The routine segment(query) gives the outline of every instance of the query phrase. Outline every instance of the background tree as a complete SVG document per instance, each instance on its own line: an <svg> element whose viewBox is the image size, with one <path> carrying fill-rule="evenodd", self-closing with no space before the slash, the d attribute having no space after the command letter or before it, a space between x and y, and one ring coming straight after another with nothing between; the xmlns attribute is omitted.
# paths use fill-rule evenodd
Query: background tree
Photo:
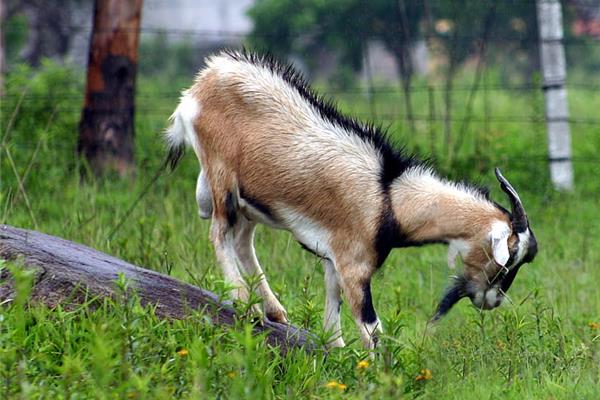
<svg viewBox="0 0 600 400"><path fill-rule="evenodd" d="M477 88L486 64L501 64L509 66L500 71L500 77L509 84L522 79L531 83L539 68L536 9L535 2L512 1L496 2L467 2L461 5L454 1L432 2L432 13L436 23L435 40L440 44L446 60L444 68L444 133L447 156L451 158L462 142L461 138L453 138L452 131L453 97L453 83L460 66L468 59L477 59L477 70L474 76L473 88Z"/></svg>
<svg viewBox="0 0 600 400"><path fill-rule="evenodd" d="M330 1L312 0L298 2L293 0L258 0L249 12L254 22L254 29L249 38L252 45L269 50L281 56L292 54L315 54L318 49L326 48L335 51L342 65L349 66L355 71L359 71L363 66L366 47L371 40L380 40L395 58L398 69L398 75L403 85L406 111L408 116L412 115L410 96L410 87L413 71L411 52L413 45L420 36L419 23L423 13L423 8L420 2L379 0L334 0Z"/></svg>
<svg viewBox="0 0 600 400"><path fill-rule="evenodd" d="M444 139L447 155L451 160L453 147L452 128L452 102L453 84L456 73L460 64L469 56L477 53L477 45L480 40L484 40L484 36L489 36L492 22L496 22L490 17L495 17L495 3L479 2L467 2L463 5L453 1L442 1L433 3L432 12L437 21L436 27L437 38L442 44L446 58L445 73L444 104ZM479 48L484 49L480 44Z"/></svg>
<svg viewBox="0 0 600 400"><path fill-rule="evenodd" d="M6 54L5 50L4 37L4 26L6 18L5 17L6 13L6 9L4 0L0 0L0 95L2 95L4 91L4 78L6 58L5 54Z"/></svg>
<svg viewBox="0 0 600 400"><path fill-rule="evenodd" d="M98 175L110 170L115 170L122 176L127 175L133 171L134 165L133 151L134 135L134 102L135 80L137 68L137 52L142 4L142 0L121 1L117 0L96 0L94 15L94 22L89 53L85 102L79 127L78 153L86 157L93 172Z"/></svg>
<svg viewBox="0 0 600 400"><path fill-rule="evenodd" d="M421 2L399 0L394 2L384 1L376 1L371 4L372 16L373 37L381 40L395 58L399 76L402 85L405 103L405 110L411 131L415 132L411 96L411 83L414 70L413 66L412 51L415 42L423 36L420 30L420 22L425 12Z"/></svg>
<svg viewBox="0 0 600 400"><path fill-rule="evenodd" d="M249 38L252 45L269 50L283 57L290 55L301 56L309 68L314 68L314 55L324 48L335 52L341 65L356 72L363 67L365 49L369 40L379 40L394 57L398 68L398 76L403 88L406 114L410 123L412 112L410 89L413 72L412 48L419 39L431 35L442 51L445 62L443 71L445 80L444 106L444 126L447 148L451 150L452 95L453 83L460 66L469 58L483 56L501 58L511 57L511 68L500 72L504 79L511 80L518 76L531 80L538 68L537 29L535 2L510 0L499 2L457 2L453 0L442 0L430 2L375 0L333 0L329 1L313 0L298 1L290 0L258 0L248 13L254 21L254 29ZM525 63L519 61L514 58L525 58ZM430 32L423 32L421 27L425 27ZM523 53L526 57L514 57Z"/></svg>
<svg viewBox="0 0 600 400"><path fill-rule="evenodd" d="M5 13L2 23L4 31L4 23L17 14L25 17L27 30L25 47L21 50L21 57L29 64L35 67L39 65L41 60L46 57L64 58L70 50L73 37L83 29L83 25L87 23L86 11L93 0L2 0Z"/></svg>

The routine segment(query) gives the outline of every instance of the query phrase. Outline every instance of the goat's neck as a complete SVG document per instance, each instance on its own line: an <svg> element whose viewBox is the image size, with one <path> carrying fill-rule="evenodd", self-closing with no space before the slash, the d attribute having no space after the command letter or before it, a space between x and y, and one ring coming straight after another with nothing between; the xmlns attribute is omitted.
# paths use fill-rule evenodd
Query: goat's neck
<svg viewBox="0 0 600 400"><path fill-rule="evenodd" d="M391 185L390 192L393 212L403 234L409 241L419 242L436 241L446 241L454 239L469 239L480 233L482 228L491 226L492 220L502 218L502 212L492 203L470 189L444 181L428 173L414 173L400 178Z"/></svg>

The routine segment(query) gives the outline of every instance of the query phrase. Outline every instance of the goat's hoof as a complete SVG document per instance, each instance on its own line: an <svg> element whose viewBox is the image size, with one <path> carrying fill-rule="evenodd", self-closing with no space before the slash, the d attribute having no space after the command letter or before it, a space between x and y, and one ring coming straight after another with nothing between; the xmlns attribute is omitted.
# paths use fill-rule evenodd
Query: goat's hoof
<svg viewBox="0 0 600 400"><path fill-rule="evenodd" d="M267 319L273 322L281 323L284 324L288 324L287 313L283 309L281 310L271 310L266 312Z"/></svg>

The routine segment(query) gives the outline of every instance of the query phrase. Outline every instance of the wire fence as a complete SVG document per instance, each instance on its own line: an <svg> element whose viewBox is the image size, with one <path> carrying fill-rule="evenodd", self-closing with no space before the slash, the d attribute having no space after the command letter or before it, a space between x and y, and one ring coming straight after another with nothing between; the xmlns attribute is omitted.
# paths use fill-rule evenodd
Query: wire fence
<svg viewBox="0 0 600 400"><path fill-rule="evenodd" d="M440 140L443 136L441 132L451 125L458 143L462 145L464 133L477 124L477 130L488 130L501 124L515 124L524 126L527 131L533 126L539 126L538 130L544 130L545 118L541 83L488 82L488 69L501 69L505 67L490 57L495 47L504 48L514 43L522 47L534 47L538 45L538 38L512 32L497 33L489 31L483 21L477 21L483 26L478 34L451 34L438 32L430 28L422 36L429 54L434 56L441 51L430 43L436 40L469 40L475 44L465 62L470 64L472 78L434 84L427 77L405 88L398 82L381 84L366 68L360 84L349 87L324 86L320 91L330 98L337 99L344 103L361 105L349 111L353 116L366 120L375 120L383 125L422 124L416 128L425 136L435 130L436 135L430 135L431 141ZM143 40L151 41L161 35L176 38L193 38L196 43L216 39L229 43L243 43L248 36L247 32L223 29L200 29L143 27L140 32ZM143 90L136 94L136 112L138 116L161 118L165 119L172 111L179 96L177 90ZM81 112L84 87L79 86L79 94L54 92L50 94L37 93L24 95L22 108L27 108L29 103L41 102L56 105L56 112L78 116ZM571 116L563 120L576 127L583 127L572 131L574 140L588 140L591 131L600 132L600 112L579 111L576 107L571 109ZM596 99L600 90L600 72L596 70L583 76L590 81L583 81L581 75L567 84L568 93L599 103ZM568 54L573 48L580 52L600 53L600 40L588 37L574 37L569 35L562 40ZM505 96L526 97L531 103L527 109L504 107L509 110L495 110L494 97L501 94ZM548 162L548 157L539 145L532 154L512 155L509 162ZM331 27L323 23L315 31L297 35L294 40L300 42L312 39ZM3 102L14 103L22 94L23 88L11 87L3 95ZM576 154L572 159L573 163L591 164L600 163L600 157ZM412 96L418 105L417 109L409 114L401 103L407 96ZM16 147L25 149L37 147L37 143L20 138L10 144ZM89 35L93 28L88 25L73 25L66 27ZM72 148L76 139L72 141L52 143L58 148ZM516 4L535 4L535 0L511 0ZM162 8L163 4L148 2L147 8ZM454 101L444 105L444 96L450 93ZM581 8L597 10L597 5L585 5ZM115 114L132 110L106 110ZM157 56L140 52L140 62L148 55ZM175 39L166 46L178 46ZM268 39L269 34L253 33ZM576 64L576 60L569 60L569 64ZM146 51L152 52L152 48L144 47ZM427 0L433 5L437 0ZM350 35L346 40L354 40ZM391 101L399 102L392 106ZM533 140L538 140L539 134Z"/></svg>
<svg viewBox="0 0 600 400"><path fill-rule="evenodd" d="M157 91L140 93L136 95L137 105L135 111L144 115L153 114L159 116L172 112L177 101L180 97L180 93L172 91L168 92ZM26 107L27 103L44 102L57 104L57 112L81 114L84 88L82 85L80 94L26 94L22 101ZM534 124L544 123L546 119L543 113L526 114L514 113L502 115L492 114L477 116L452 116L448 119L453 122L492 123L511 123ZM334 100L338 97L348 98L357 103L364 103L368 96L391 95L401 95L401 89L387 86L370 88L328 89L319 90L326 98ZM528 85L488 86L481 90L499 92L538 93L542 90L541 86ZM595 97L600 91L600 86L579 84L567 84L568 93L582 92ZM595 115L587 117L572 116L563 120L571 124L594 125L600 126L600 112ZM445 88L440 86L410 86L411 93L447 92ZM433 122L445 120L444 115L420 114L414 114L410 117L416 121L426 121ZM402 120L402 112L376 112L377 118L388 121ZM20 98L23 94L13 89L2 96L6 101L14 101ZM473 90L473 86L465 85L452 87L451 92L469 92ZM353 111L352 116L368 119L373 117L372 113L362 111ZM120 110L112 108L106 113L130 112L130 110ZM156 102L157 104L147 104Z"/></svg>
<svg viewBox="0 0 600 400"><path fill-rule="evenodd" d="M139 32L142 36L146 34L150 36L158 35L177 36L186 36L195 37L200 39L213 38L228 38L245 39L250 35L266 38L278 38L278 34L260 33L251 33L242 31L232 30L176 28L165 28L151 27L129 28L120 28L120 32L131 33ZM515 43L517 42L536 45L538 41L537 37L524 36L520 34L509 33L500 35L497 34L488 36L489 42L496 44ZM566 37L559 39L564 45L570 47L575 46L596 47L600 46L600 41L595 41L588 37L582 36L580 37ZM94 27L87 25L69 25L64 28L89 34L91 34L93 28L98 33L114 33L114 27ZM295 39L299 40L310 39L327 30L327 24L323 24L314 31L307 33L295 34ZM457 39L476 40L482 40L481 35L471 34L456 34L452 36ZM448 39L450 35L438 32L427 33L427 38L433 38ZM360 39L376 39L380 36L372 35L367 35Z"/></svg>

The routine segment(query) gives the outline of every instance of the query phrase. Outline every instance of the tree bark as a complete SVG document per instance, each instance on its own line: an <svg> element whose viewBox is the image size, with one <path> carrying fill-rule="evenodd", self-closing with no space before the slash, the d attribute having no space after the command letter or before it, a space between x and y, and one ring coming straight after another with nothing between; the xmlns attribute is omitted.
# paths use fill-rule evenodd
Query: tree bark
<svg viewBox="0 0 600 400"><path fill-rule="evenodd" d="M143 305L153 306L158 317L172 319L184 319L196 310L201 310L209 315L214 324L233 326L236 320L236 313L230 302L222 302L216 294L179 281L175 279L131 264L83 245L45 234L0 224L0 259L12 260L19 258L27 268L33 268L36 272L31 297L31 301L53 307L61 304L68 307L81 303L94 296L117 298L119 292L115 283L119 273L123 273ZM309 332L295 327L266 320L262 325L256 324L255 333L265 332L268 345L279 346L283 354L291 348L315 349L314 338ZM6 269L0 272L0 305L14 298L14 289Z"/></svg>
<svg viewBox="0 0 600 400"><path fill-rule="evenodd" d="M4 77L6 65L6 55L4 39L4 34L5 24L7 19L6 7L5 0L0 0L0 96L4 94Z"/></svg>
<svg viewBox="0 0 600 400"><path fill-rule="evenodd" d="M95 0L94 21L89 53L85 102L79 128L78 153L86 157L93 172L98 176L113 169L123 176L131 174L134 168L133 146L134 142L134 102L135 80L137 68L137 56L142 0Z"/></svg>
<svg viewBox="0 0 600 400"><path fill-rule="evenodd" d="M403 90L405 106L406 116L411 134L416 134L411 95L411 84L413 72L412 53L411 55L413 39L411 38L405 0L399 0L398 5L403 35L401 35L401 49L396 55L401 75L401 82Z"/></svg>

